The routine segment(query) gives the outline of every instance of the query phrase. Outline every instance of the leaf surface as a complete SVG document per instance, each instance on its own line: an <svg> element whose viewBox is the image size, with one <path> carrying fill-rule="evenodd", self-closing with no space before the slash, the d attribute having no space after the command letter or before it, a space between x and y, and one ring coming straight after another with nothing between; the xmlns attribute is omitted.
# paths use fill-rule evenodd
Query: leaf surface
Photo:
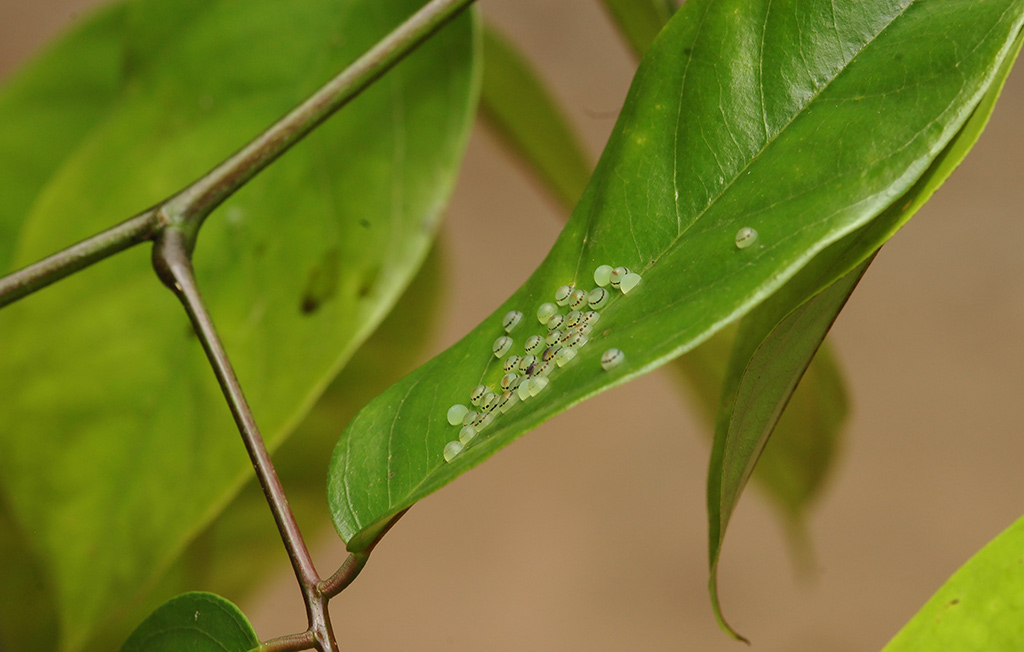
<svg viewBox="0 0 1024 652"><path fill-rule="evenodd" d="M616 128L576 211L543 263L516 293L461 341L388 390L360 413L341 437L332 461L328 492L336 528L352 550L362 550L395 514L458 476L539 423L589 397L650 370L692 348L775 292L823 249L863 227L910 188L962 127L1014 50L1024 4L1018 0L927 2L756 2L691 0L677 13L642 61ZM445 418L450 405L466 402L477 383L495 386L503 372L491 352L505 313L516 308L526 315L511 353L520 353L525 337L541 330L533 316L563 283L593 288L592 273L601 264L624 265L644 276L639 287L607 304L588 344L571 363L555 371L545 392L502 415L448 464L441 452L459 433ZM738 229L753 226L761 235L755 246L740 250L732 243ZM605 373L598 361L612 347L625 351L625 363Z"/></svg>
<svg viewBox="0 0 1024 652"><path fill-rule="evenodd" d="M6 397L0 409L0 480L36 557L49 569L61 625L61 649L79 650L111 607L153 581L229 501L252 471L217 385L177 301L156 281L142 248L122 254L4 310L0 317L0 389ZM427 254L455 178L475 108L477 72L472 18L467 15L455 21L220 208L203 229L194 257L199 283L270 448L292 431L341 366L389 310ZM157 0L143 0L127 6L122 56L113 60L126 71L115 105L67 157L44 186L18 239L16 262L23 265L161 200L238 148L355 58L422 5L416 0L383 4L369 0L327 0L305 3L208 1L179 4L173 11Z"/></svg>
<svg viewBox="0 0 1024 652"><path fill-rule="evenodd" d="M1024 647L1024 620L1019 617L1024 611L1024 533L1024 518L1016 522L990 542L954 574L884 648L883 652L944 652L951 649L960 652L1016 652Z"/></svg>
<svg viewBox="0 0 1024 652"><path fill-rule="evenodd" d="M160 607L141 623L121 648L121 652L240 652L246 652L260 645L258 637L244 614L230 601L211 593L191 592L177 596Z"/></svg>

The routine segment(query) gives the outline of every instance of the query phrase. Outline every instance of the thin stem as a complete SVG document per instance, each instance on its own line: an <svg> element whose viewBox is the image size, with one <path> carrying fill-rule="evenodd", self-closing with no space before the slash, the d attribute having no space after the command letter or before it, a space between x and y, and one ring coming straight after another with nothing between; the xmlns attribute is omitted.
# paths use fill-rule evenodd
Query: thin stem
<svg viewBox="0 0 1024 652"><path fill-rule="evenodd" d="M319 578L286 497L243 392L195 283L190 257L191 248L188 236L173 228L163 230L156 240L153 251L153 263L159 277L180 299L206 352L241 435L289 556L296 576L307 600L307 611L311 609L309 597L319 598L316 590Z"/></svg>
<svg viewBox="0 0 1024 652"><path fill-rule="evenodd" d="M356 579L368 560L370 554L383 537L410 508L406 508L394 516L378 534L370 545L358 553L351 553L342 564L340 568L329 578L321 582L318 588L319 592L328 599L340 593Z"/></svg>
<svg viewBox="0 0 1024 652"><path fill-rule="evenodd" d="M473 2L473 0L432 0L309 98L240 150L168 202L165 207L169 220L190 230L197 229L210 212L273 161L298 142L331 115L355 97Z"/></svg>
<svg viewBox="0 0 1024 652"><path fill-rule="evenodd" d="M10 304L54 282L110 256L151 238L161 225L156 210L150 209L117 225L0 279L0 307Z"/></svg>
<svg viewBox="0 0 1024 652"><path fill-rule="evenodd" d="M276 638L261 642L256 652L295 652L303 650L312 649L316 647L315 637L312 631L308 630L300 634L293 634Z"/></svg>

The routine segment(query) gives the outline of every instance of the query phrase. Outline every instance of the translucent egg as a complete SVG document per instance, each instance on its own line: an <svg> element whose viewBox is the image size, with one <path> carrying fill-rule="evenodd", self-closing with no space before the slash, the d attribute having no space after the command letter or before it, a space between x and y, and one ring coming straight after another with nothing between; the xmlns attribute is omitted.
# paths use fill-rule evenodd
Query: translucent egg
<svg viewBox="0 0 1024 652"><path fill-rule="evenodd" d="M555 344L561 337L563 333L561 330L556 329L549 332L545 338L545 343L549 345Z"/></svg>
<svg viewBox="0 0 1024 652"><path fill-rule="evenodd" d="M492 392L488 392L485 396L482 402L482 408L486 411L492 411L497 405L499 398L498 394Z"/></svg>
<svg viewBox="0 0 1024 652"><path fill-rule="evenodd" d="M520 401L521 400L525 400L531 397L529 389L529 381L524 380L517 389L516 393Z"/></svg>
<svg viewBox="0 0 1024 652"><path fill-rule="evenodd" d="M505 336L501 336L495 340L492 350L496 358L501 358L511 349L513 342L512 338Z"/></svg>
<svg viewBox="0 0 1024 652"><path fill-rule="evenodd" d="M612 287L618 289L621 281L630 271L627 267L621 266L613 269L610 275L610 283Z"/></svg>
<svg viewBox="0 0 1024 652"><path fill-rule="evenodd" d="M530 354L522 357L519 364L519 370L525 372L529 367L535 363L537 359L535 355Z"/></svg>
<svg viewBox="0 0 1024 652"><path fill-rule="evenodd" d="M735 237L735 244L737 248L744 249L752 245L758 237L758 234L756 230L750 227L742 227L737 233Z"/></svg>
<svg viewBox="0 0 1024 652"><path fill-rule="evenodd" d="M603 288L596 288L589 293L588 298L588 304L592 309L597 310L604 307L608 303L610 295L608 291Z"/></svg>
<svg viewBox="0 0 1024 652"><path fill-rule="evenodd" d="M478 432L483 430L489 426L494 420L495 416L493 412L489 412L483 415L479 422L475 427Z"/></svg>
<svg viewBox="0 0 1024 652"><path fill-rule="evenodd" d="M472 425L476 423L479 416L480 416L478 412L474 411L469 411L463 418L462 425Z"/></svg>
<svg viewBox="0 0 1024 652"><path fill-rule="evenodd" d="M565 306L569 301L570 296L573 290L572 286L564 285L558 288L555 292L555 300L558 306Z"/></svg>
<svg viewBox="0 0 1024 652"><path fill-rule="evenodd" d="M501 397L499 402L498 409L501 413L506 413L519 399L514 391L510 390L505 392Z"/></svg>
<svg viewBox="0 0 1024 652"><path fill-rule="evenodd" d="M601 359L601 365L604 370L608 370L620 364L624 361L625 357L623 352L617 348L613 348L603 352Z"/></svg>
<svg viewBox="0 0 1024 652"><path fill-rule="evenodd" d="M556 313L548 320L547 325L549 330L559 329L565 321L565 316L560 313Z"/></svg>
<svg viewBox="0 0 1024 652"><path fill-rule="evenodd" d="M640 283L642 277L638 274L632 272L625 275L621 280L619 288L623 294L627 294Z"/></svg>
<svg viewBox="0 0 1024 652"><path fill-rule="evenodd" d="M583 290L577 289L572 292L568 305L572 310L577 310L587 305L587 301L588 293Z"/></svg>
<svg viewBox="0 0 1024 652"><path fill-rule="evenodd" d="M596 312L592 311L588 311L581 316L581 323L593 327L597 323L600 318L600 314Z"/></svg>
<svg viewBox="0 0 1024 652"><path fill-rule="evenodd" d="M546 324L551 317L559 311L556 305L552 303L544 303L537 309L537 315L538 321L542 324Z"/></svg>
<svg viewBox="0 0 1024 652"><path fill-rule="evenodd" d="M534 335L527 339L524 345L524 348L527 353L535 353L539 351L544 344L544 338L537 335Z"/></svg>
<svg viewBox="0 0 1024 652"><path fill-rule="evenodd" d="M535 377L546 377L552 372L555 367L555 363L552 359L548 361L543 361L535 364L532 376Z"/></svg>
<svg viewBox="0 0 1024 652"><path fill-rule="evenodd" d="M562 347L558 345L553 345L545 349L541 356L541 361L546 362L554 359L558 352Z"/></svg>
<svg viewBox="0 0 1024 652"><path fill-rule="evenodd" d="M505 361L503 367L504 371L508 372L512 372L518 368L518 365L522 357L515 355L510 355Z"/></svg>
<svg viewBox="0 0 1024 652"><path fill-rule="evenodd" d="M574 310L569 313L564 324L566 328L571 328L579 324L582 318L583 313L577 310Z"/></svg>
<svg viewBox="0 0 1024 652"><path fill-rule="evenodd" d="M500 383L502 388L506 390L510 390L514 389L518 386L520 377L517 373L509 373L502 377Z"/></svg>
<svg viewBox="0 0 1024 652"><path fill-rule="evenodd" d="M604 287L608 285L610 281L610 277L613 269L610 265L601 265L594 271L594 282L600 287Z"/></svg>
<svg viewBox="0 0 1024 652"><path fill-rule="evenodd" d="M461 424L464 417L470 411L467 407L461 404L455 404L450 407L447 413L447 420L452 425L457 425Z"/></svg>
<svg viewBox="0 0 1024 652"><path fill-rule="evenodd" d="M451 441L446 444L443 451L444 461L449 462L457 456L464 449L464 445L458 441Z"/></svg>
<svg viewBox="0 0 1024 652"><path fill-rule="evenodd" d="M555 357L555 361L558 366L562 367L573 359L577 355L577 351L570 347L563 347Z"/></svg>
<svg viewBox="0 0 1024 652"><path fill-rule="evenodd" d="M549 383L548 377L538 376L530 379L528 384L529 388L528 391L531 396L537 396Z"/></svg>
<svg viewBox="0 0 1024 652"><path fill-rule="evenodd" d="M514 328L518 325L521 320L523 315L520 311L514 310L506 314L503 320L503 327L506 333L511 333Z"/></svg>
<svg viewBox="0 0 1024 652"><path fill-rule="evenodd" d="M477 406L481 405L483 399L489 388L485 385L478 385L471 391L470 398L472 405Z"/></svg>
<svg viewBox="0 0 1024 652"><path fill-rule="evenodd" d="M460 430L459 437L459 442L464 445L469 443L477 434L477 429L473 426L465 426Z"/></svg>

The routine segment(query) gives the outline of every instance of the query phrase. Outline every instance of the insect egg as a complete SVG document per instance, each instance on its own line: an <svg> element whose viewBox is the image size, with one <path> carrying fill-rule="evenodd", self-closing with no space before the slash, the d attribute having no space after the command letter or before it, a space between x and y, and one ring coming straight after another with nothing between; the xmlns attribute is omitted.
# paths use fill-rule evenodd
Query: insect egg
<svg viewBox="0 0 1024 652"><path fill-rule="evenodd" d="M524 346L526 353L535 353L542 347L544 343L544 339L538 335L534 335L527 339Z"/></svg>
<svg viewBox="0 0 1024 652"><path fill-rule="evenodd" d="M479 422L475 427L478 432L481 431L490 425L493 421L495 417L492 411L487 413L483 415Z"/></svg>
<svg viewBox="0 0 1024 652"><path fill-rule="evenodd" d="M496 393L492 392L488 392L485 396L482 403L482 407L485 411L489 412L493 410L497 405L499 397Z"/></svg>
<svg viewBox="0 0 1024 652"><path fill-rule="evenodd" d="M592 311L588 311L582 315L581 319L581 323L593 327L597 323L600 318L600 314L596 312Z"/></svg>
<svg viewBox="0 0 1024 652"><path fill-rule="evenodd" d="M610 275L610 283L612 287L618 289L621 281L630 271L627 267L621 266L613 269Z"/></svg>
<svg viewBox="0 0 1024 652"><path fill-rule="evenodd" d="M565 316L560 313L556 313L548 320L547 325L548 329L551 330L557 329L561 327L565 320Z"/></svg>
<svg viewBox="0 0 1024 652"><path fill-rule="evenodd" d="M514 373L509 373L502 377L500 383L502 388L506 390L510 390L515 389L518 385L520 378L518 374Z"/></svg>
<svg viewBox="0 0 1024 652"><path fill-rule="evenodd" d="M537 377L531 378L528 384L529 388L528 390L530 395L535 396L541 392L549 383L548 377L538 376Z"/></svg>
<svg viewBox="0 0 1024 652"><path fill-rule="evenodd" d="M460 430L459 437L459 442L464 445L469 443L477 434L477 429L473 426L465 426Z"/></svg>
<svg viewBox="0 0 1024 652"><path fill-rule="evenodd" d="M512 338L505 336L501 336L495 340L492 350L496 358L500 358L506 354L511 349L513 342Z"/></svg>
<svg viewBox="0 0 1024 652"><path fill-rule="evenodd" d="M569 302L569 307L574 310L581 308L586 305L587 301L588 293L583 290L577 289L572 292Z"/></svg>
<svg viewBox="0 0 1024 652"><path fill-rule="evenodd" d="M558 306L563 306L567 304L574 288L568 285L563 285L556 290L554 296Z"/></svg>
<svg viewBox="0 0 1024 652"><path fill-rule="evenodd" d="M457 425L461 424L464 417L470 411L467 407L461 404L457 404L450 407L447 413L447 420L452 425Z"/></svg>
<svg viewBox="0 0 1024 652"><path fill-rule="evenodd" d="M553 345L545 349L541 357L542 362L546 362L554 359L558 352L562 347L557 345Z"/></svg>
<svg viewBox="0 0 1024 652"><path fill-rule="evenodd" d="M613 269L610 265L601 265L594 271L594 281L600 288L608 285L610 281L610 277Z"/></svg>
<svg viewBox="0 0 1024 652"><path fill-rule="evenodd" d="M470 411L463 417L462 424L463 426L475 424L479 415L476 411Z"/></svg>
<svg viewBox="0 0 1024 652"><path fill-rule="evenodd" d="M503 320L503 327L506 333L510 333L519 323L523 315L520 311L512 310L506 314Z"/></svg>
<svg viewBox="0 0 1024 652"><path fill-rule="evenodd" d="M464 445L458 441L451 441L446 444L443 451L444 461L449 462L462 452Z"/></svg>
<svg viewBox="0 0 1024 652"><path fill-rule="evenodd" d="M552 303L544 303L537 309L537 315L538 321L542 324L546 324L551 317L559 311L556 305Z"/></svg>
<svg viewBox="0 0 1024 652"><path fill-rule="evenodd" d="M571 337L566 340L565 346L571 347L579 349L586 345L589 339L586 334L576 331L578 332L573 333Z"/></svg>
<svg viewBox="0 0 1024 652"><path fill-rule="evenodd" d="M501 413L506 413L518 400L518 398L514 392L510 390L505 392L501 397L498 408Z"/></svg>
<svg viewBox="0 0 1024 652"><path fill-rule="evenodd" d="M640 283L642 277L638 274L632 272L625 275L622 279L619 287L623 294L627 294L629 292Z"/></svg>
<svg viewBox="0 0 1024 652"><path fill-rule="evenodd" d="M537 359L535 355L529 354L522 357L519 364L519 369L524 372L532 365L535 363Z"/></svg>
<svg viewBox="0 0 1024 652"><path fill-rule="evenodd" d="M485 385L478 385L471 391L470 398L472 405L477 406L481 405L483 399L489 388Z"/></svg>
<svg viewBox="0 0 1024 652"><path fill-rule="evenodd" d="M742 227L737 233L735 237L735 243L737 248L744 249L750 246L756 241L758 234L756 230L750 227Z"/></svg>
<svg viewBox="0 0 1024 652"><path fill-rule="evenodd" d="M510 355L505 361L503 367L505 372L511 372L518 368L519 361L521 360L520 356L514 355Z"/></svg>
<svg viewBox="0 0 1024 652"><path fill-rule="evenodd" d="M577 355L577 351L570 347L563 347L558 353L555 358L555 361L559 367L562 367L570 361Z"/></svg>
<svg viewBox="0 0 1024 652"><path fill-rule="evenodd" d="M597 310L604 307L609 301L609 292L603 288L596 288L589 293L588 298L588 304L592 309Z"/></svg>
<svg viewBox="0 0 1024 652"><path fill-rule="evenodd" d="M613 348L603 352L601 359L601 365L604 370L608 370L618 365L623 362L625 357L623 351Z"/></svg>
<svg viewBox="0 0 1024 652"><path fill-rule="evenodd" d="M582 317L582 312L575 310L568 314L565 323L566 328L570 328L575 326L579 324Z"/></svg>
<svg viewBox="0 0 1024 652"><path fill-rule="evenodd" d="M561 338L562 334L561 330L556 329L549 331L545 338L545 343L551 345L556 343Z"/></svg>
<svg viewBox="0 0 1024 652"><path fill-rule="evenodd" d="M520 401L521 400L525 400L531 397L529 389L530 384L529 380L524 380L519 386L516 393Z"/></svg>
<svg viewBox="0 0 1024 652"><path fill-rule="evenodd" d="M555 362L552 360L539 362L534 365L534 372L532 375L535 377L546 377L552 372L555 366Z"/></svg>

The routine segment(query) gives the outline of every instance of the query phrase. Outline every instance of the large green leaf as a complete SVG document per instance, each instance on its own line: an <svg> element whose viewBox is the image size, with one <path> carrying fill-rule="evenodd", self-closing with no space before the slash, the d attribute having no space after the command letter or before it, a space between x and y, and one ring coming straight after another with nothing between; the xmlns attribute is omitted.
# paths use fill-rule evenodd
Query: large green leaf
<svg viewBox="0 0 1024 652"><path fill-rule="evenodd" d="M359 414L341 438L333 458L328 490L336 527L350 549L361 550L396 513L473 467L534 426L586 398L643 373L692 348L772 294L822 249L864 226L911 187L962 126L990 86L1000 64L1011 55L1024 11L1022 0L855 3L691 0L676 14L641 63L613 135L575 213L542 265L511 298L461 341L387 391ZM496 384L502 373L490 352L507 310L520 309L528 316L515 335L519 343L539 329L532 316L560 285L573 282L590 289L595 268L604 263L627 266L643 274L643 283L626 296L617 296L606 308L588 346L570 364L555 371L544 393L502 415L449 464L441 453L458 432L445 418L449 405L465 402L477 383ZM737 230L746 225L761 232L757 245L741 250L732 245ZM604 350L614 347L625 352L626 362L607 373L598 364Z"/></svg>
<svg viewBox="0 0 1024 652"><path fill-rule="evenodd" d="M928 601L922 608L884 648L884 652L1016 652L1024 648L1024 595L1024 519L1020 519L990 542L953 575Z"/></svg>
<svg viewBox="0 0 1024 652"><path fill-rule="evenodd" d="M231 602L213 593L191 592L177 596L158 608L138 626L121 648L121 652L229 652L246 652L255 648L259 643L258 637L244 614Z"/></svg>
<svg viewBox="0 0 1024 652"><path fill-rule="evenodd" d="M492 26L483 31L484 74L482 79L480 105L482 113L506 143L536 174L545 187L562 205L571 210L579 198L590 176L591 166L583 145L563 111L526 58Z"/></svg>
<svg viewBox="0 0 1024 652"><path fill-rule="evenodd" d="M227 503L251 471L218 387L177 303L152 275L146 251L135 249L2 311L0 325L4 346L0 351L0 477L16 518L41 564L47 569L60 616L62 649L79 649L113 603L122 603L154 580ZM343 363L391 307L427 253L464 150L475 105L476 59L471 17L456 21L227 203L205 226L196 251L197 276L269 445L274 448L297 423ZM114 108L70 155L44 187L18 240L16 263L28 263L165 197L243 144L419 7L418 0L382 4L368 0L324 0L302 3L216 1L185 3L170 11L161 0L145 0L129 5L123 56L111 59L127 74Z"/></svg>

